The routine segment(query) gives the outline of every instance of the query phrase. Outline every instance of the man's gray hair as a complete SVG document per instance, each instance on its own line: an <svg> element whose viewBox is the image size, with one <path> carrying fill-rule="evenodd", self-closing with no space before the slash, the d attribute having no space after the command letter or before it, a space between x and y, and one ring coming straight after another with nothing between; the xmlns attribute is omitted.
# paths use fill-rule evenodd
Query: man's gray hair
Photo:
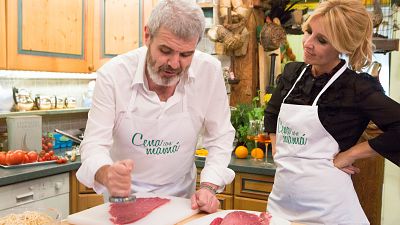
<svg viewBox="0 0 400 225"><path fill-rule="evenodd" d="M191 38L198 37L200 42L203 35L205 27L205 21L204 14L201 8L192 0L161 0L155 7L152 11L146 26L149 28L151 37L154 37L157 33L160 27L162 27L168 30L178 37L186 40Z"/></svg>

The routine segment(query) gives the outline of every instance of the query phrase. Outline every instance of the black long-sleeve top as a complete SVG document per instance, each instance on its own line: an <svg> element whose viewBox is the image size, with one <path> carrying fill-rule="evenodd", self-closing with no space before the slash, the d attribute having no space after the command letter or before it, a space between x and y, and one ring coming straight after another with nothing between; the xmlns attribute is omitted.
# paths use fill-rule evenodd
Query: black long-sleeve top
<svg viewBox="0 0 400 225"><path fill-rule="evenodd" d="M384 132L375 138L369 140L370 146L377 152L400 167L400 104L385 95L382 87L377 79L366 73L357 73L352 70L347 68L341 76L322 94L317 103L318 107L318 115L321 122L324 127L339 144L340 151L345 151L356 144L369 122L372 121ZM279 78L276 89L274 91L265 111L265 130L269 133L276 133L277 120L281 105L284 98L287 94L306 65L305 63L299 62L294 62L286 65L283 72ZM296 85L290 95L286 99L284 103L302 105L312 105L314 100L321 90L333 75L341 68L345 61L343 60L330 72L314 77L311 72L311 66L307 67L305 73Z"/></svg>

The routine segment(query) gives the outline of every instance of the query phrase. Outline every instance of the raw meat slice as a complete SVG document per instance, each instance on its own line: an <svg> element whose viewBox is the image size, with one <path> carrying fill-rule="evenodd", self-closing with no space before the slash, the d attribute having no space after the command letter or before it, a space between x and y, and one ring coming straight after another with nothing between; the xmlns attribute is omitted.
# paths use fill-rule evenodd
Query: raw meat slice
<svg viewBox="0 0 400 225"><path fill-rule="evenodd" d="M223 219L224 218L218 217L214 219L210 224L211 225L220 225L222 223Z"/></svg>
<svg viewBox="0 0 400 225"><path fill-rule="evenodd" d="M271 217L267 212L264 212L260 213L260 216L254 215L256 214L249 213L242 211L234 211L230 213L229 213L223 218L218 217L212 221L210 225L269 225L269 224Z"/></svg>
<svg viewBox="0 0 400 225"><path fill-rule="evenodd" d="M157 197L151 197L149 198L137 198L135 202L119 203L111 203L110 206L109 212L111 215L110 221L117 225L131 223L141 219L150 213L157 208L169 202L171 200Z"/></svg>

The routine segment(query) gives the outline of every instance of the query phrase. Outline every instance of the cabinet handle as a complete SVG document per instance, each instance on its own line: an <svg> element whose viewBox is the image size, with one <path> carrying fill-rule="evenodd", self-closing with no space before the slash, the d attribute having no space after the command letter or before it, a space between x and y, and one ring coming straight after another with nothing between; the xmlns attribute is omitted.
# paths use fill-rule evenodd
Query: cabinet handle
<svg viewBox="0 0 400 225"><path fill-rule="evenodd" d="M24 204L29 202L33 202L34 200L34 194L33 192L29 192L24 194L18 195L16 197L16 201L17 205Z"/></svg>

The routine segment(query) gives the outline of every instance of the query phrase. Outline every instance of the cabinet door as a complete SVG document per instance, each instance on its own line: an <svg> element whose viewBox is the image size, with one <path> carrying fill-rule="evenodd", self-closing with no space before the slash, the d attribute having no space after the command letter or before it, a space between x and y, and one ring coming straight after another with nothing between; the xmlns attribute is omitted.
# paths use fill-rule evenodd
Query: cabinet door
<svg viewBox="0 0 400 225"><path fill-rule="evenodd" d="M243 197L234 196L234 209L241 210L247 210L258 211L262 212L266 211L267 203L267 201L265 200L255 199Z"/></svg>
<svg viewBox="0 0 400 225"><path fill-rule="evenodd" d="M101 0L95 1L94 12L94 50L93 54L94 62L94 69L95 71L111 58L142 46L144 43L143 32L145 23L145 19L147 19L151 10L155 3L154 1L142 0L128 0L112 1Z"/></svg>
<svg viewBox="0 0 400 225"><path fill-rule="evenodd" d="M235 179L235 185L234 190L235 196L238 196L252 198L256 199L267 200L269 195L272 190L272 189L274 178L273 176L267 176L251 174L243 173L237 173Z"/></svg>
<svg viewBox="0 0 400 225"><path fill-rule="evenodd" d="M92 31L88 31L91 26L94 8L90 6L93 0L13 0L7 2L7 54L8 58L7 65L9 69L53 71L76 72L88 72L92 61Z"/></svg>
<svg viewBox="0 0 400 225"><path fill-rule="evenodd" d="M6 67L6 25L5 6L5 0L0 0L0 69L5 69Z"/></svg>

